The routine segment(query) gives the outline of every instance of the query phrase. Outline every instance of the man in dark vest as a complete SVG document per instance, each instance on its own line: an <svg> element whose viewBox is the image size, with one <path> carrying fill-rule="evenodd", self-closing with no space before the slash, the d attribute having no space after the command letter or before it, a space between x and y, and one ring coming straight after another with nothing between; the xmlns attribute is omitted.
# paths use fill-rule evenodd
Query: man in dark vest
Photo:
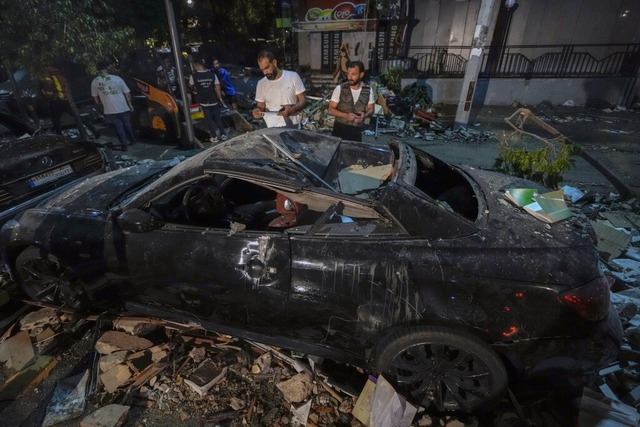
<svg viewBox="0 0 640 427"><path fill-rule="evenodd" d="M190 87L196 89L196 100L200 105L203 111L206 123L211 135L210 141L214 143L220 142L217 136L217 129L220 133L220 138L223 142L228 139L221 116L220 104L222 103L222 94L219 80L214 72L206 70L201 62L194 62L195 73L191 75L189 83Z"/></svg>
<svg viewBox="0 0 640 427"><path fill-rule="evenodd" d="M369 85L363 84L362 79L364 76L364 64L359 61L351 61L347 63L347 82L339 85L334 89L328 109L329 114L335 116L335 120L332 135L340 137L344 139L355 141L362 141L362 133L364 129L364 120L374 114L374 93Z"/></svg>

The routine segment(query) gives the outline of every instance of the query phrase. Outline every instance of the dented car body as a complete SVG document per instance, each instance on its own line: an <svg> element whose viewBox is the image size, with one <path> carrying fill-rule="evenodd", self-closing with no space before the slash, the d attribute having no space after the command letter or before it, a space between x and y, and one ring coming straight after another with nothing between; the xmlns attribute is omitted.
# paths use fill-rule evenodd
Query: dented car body
<svg viewBox="0 0 640 427"><path fill-rule="evenodd" d="M118 284L129 309L148 315L200 323L205 328L361 365L386 376L409 399L440 409L474 411L500 397L509 382L516 384L523 379L591 374L616 357L622 335L619 319L610 307L608 283L599 268L597 252L589 225L575 218L550 227L500 199L516 179L501 174L453 166L399 141L386 146L347 141L299 130L269 129L243 135L204 151L174 167L156 163L119 170L87 180L5 225L2 230L3 253L15 278L30 297L78 306L96 303L96 289Z"/></svg>

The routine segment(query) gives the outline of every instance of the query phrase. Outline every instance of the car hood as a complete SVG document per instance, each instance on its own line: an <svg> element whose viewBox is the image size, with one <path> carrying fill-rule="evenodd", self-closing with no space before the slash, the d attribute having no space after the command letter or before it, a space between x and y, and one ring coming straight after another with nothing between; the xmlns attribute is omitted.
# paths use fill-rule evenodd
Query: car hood
<svg viewBox="0 0 640 427"><path fill-rule="evenodd" d="M67 214L93 212L106 212L112 204L120 198L142 186L150 179L162 173L171 167L169 160L138 165L109 172L85 180L47 201L42 207L51 210L62 210Z"/></svg>

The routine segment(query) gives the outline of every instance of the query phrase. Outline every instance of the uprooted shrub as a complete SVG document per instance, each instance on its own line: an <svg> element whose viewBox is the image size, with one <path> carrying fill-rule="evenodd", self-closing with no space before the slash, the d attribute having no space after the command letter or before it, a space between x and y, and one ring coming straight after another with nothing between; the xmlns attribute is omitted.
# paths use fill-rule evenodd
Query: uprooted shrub
<svg viewBox="0 0 640 427"><path fill-rule="evenodd" d="M563 174L570 170L574 163L573 155L579 154L580 149L567 141L566 137L552 127L543 122L527 109L522 108L504 120L515 129L510 135L505 132L502 137L499 155L493 166L498 170L505 173L538 182L550 188L556 188L564 181ZM524 128L528 121L548 132L549 137L543 137Z"/></svg>

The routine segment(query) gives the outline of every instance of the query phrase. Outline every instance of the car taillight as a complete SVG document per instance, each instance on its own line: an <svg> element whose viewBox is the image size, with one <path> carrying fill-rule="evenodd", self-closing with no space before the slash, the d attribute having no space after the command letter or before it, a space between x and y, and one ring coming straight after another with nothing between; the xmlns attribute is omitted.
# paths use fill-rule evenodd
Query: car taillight
<svg viewBox="0 0 640 427"><path fill-rule="evenodd" d="M608 279L603 276L577 288L561 293L558 297L561 303L566 305L578 313L582 318L592 321L598 321L607 318L610 305L610 283Z"/></svg>

